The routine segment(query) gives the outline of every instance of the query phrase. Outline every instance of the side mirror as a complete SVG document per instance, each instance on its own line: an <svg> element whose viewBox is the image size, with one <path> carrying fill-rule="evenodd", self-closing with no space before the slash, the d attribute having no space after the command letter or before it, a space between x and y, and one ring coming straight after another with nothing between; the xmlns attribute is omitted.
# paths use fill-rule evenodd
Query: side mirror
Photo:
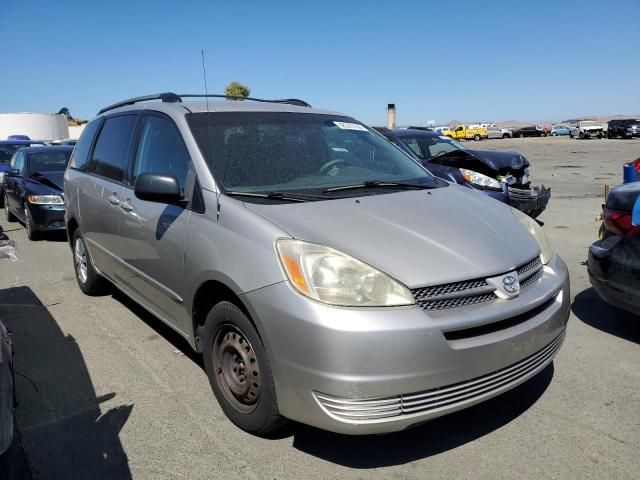
<svg viewBox="0 0 640 480"><path fill-rule="evenodd" d="M640 195L636 200L636 201L633 208L632 215L632 225L635 226L640 226Z"/></svg>
<svg viewBox="0 0 640 480"><path fill-rule="evenodd" d="M6 175L8 177L20 177L22 176L19 170L15 169L12 169L8 171L7 170Z"/></svg>
<svg viewBox="0 0 640 480"><path fill-rule="evenodd" d="M144 173L137 177L134 188L134 193L137 198L148 201L162 203L175 203L181 200L182 198L178 181L174 175L170 174Z"/></svg>

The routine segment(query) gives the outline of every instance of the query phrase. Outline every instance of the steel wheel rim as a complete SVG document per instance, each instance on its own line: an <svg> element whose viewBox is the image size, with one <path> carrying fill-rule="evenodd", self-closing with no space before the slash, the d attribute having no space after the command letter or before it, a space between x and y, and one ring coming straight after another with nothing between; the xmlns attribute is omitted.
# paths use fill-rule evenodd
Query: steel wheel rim
<svg viewBox="0 0 640 480"><path fill-rule="evenodd" d="M223 325L218 331L215 337L213 346L212 357L216 380L226 400L238 412L246 414L253 412L257 407L261 391L261 379L259 361L253 348L245 336L237 327L230 325Z"/></svg>
<svg viewBox="0 0 640 480"><path fill-rule="evenodd" d="M77 275L82 284L86 283L87 277L87 258L85 249L82 241L79 237L75 242L74 255L74 261Z"/></svg>

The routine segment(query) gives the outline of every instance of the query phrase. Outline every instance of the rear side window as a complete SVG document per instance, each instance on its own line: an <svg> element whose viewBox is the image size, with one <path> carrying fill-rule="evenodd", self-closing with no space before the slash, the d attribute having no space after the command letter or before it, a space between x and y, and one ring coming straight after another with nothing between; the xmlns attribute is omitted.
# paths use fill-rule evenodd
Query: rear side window
<svg viewBox="0 0 640 480"><path fill-rule="evenodd" d="M170 119L154 115L146 115L143 123L135 159L132 183L135 184L135 180L141 173L162 173L175 175L178 180L182 194L184 194L184 189L189 168L190 156L182 140L181 134Z"/></svg>
<svg viewBox="0 0 640 480"><path fill-rule="evenodd" d="M86 164L87 166L89 152L96 132L100 124L99 120L88 123L81 135L81 136L74 149L68 167L80 170L85 170Z"/></svg>
<svg viewBox="0 0 640 480"><path fill-rule="evenodd" d="M96 174L113 180L119 182L123 181L128 162L128 155L130 143L137 116L138 115L120 115L115 117L107 118L98 136L91 161L88 170Z"/></svg>

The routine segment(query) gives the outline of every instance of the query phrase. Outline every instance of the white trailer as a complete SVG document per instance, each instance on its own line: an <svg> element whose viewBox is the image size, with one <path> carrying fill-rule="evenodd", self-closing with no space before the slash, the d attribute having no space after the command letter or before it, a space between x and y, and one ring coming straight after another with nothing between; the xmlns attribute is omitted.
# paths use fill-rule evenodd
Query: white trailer
<svg viewBox="0 0 640 480"><path fill-rule="evenodd" d="M5 140L12 135L25 135L34 140L48 141L69 139L69 129L66 117L60 114L32 113L0 113L0 140Z"/></svg>

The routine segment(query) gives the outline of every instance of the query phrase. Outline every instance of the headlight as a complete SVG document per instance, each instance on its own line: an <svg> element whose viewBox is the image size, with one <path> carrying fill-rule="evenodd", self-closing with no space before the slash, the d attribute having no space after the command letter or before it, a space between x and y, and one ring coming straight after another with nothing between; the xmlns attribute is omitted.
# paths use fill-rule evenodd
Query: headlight
<svg viewBox="0 0 640 480"><path fill-rule="evenodd" d="M291 239L277 239L276 250L285 275L290 284L302 294L320 302L334 305L358 307L363 306L392 306L413 305L415 300L408 288L384 273L354 258L327 246Z"/></svg>
<svg viewBox="0 0 640 480"><path fill-rule="evenodd" d="M63 205L64 202L61 196L55 195L29 195L28 198L29 203L33 204L52 205Z"/></svg>
<svg viewBox="0 0 640 480"><path fill-rule="evenodd" d="M483 188L489 188L494 189L501 190L501 187L499 181L495 179L480 173L466 169L460 168L460 171L466 181L475 185L479 186Z"/></svg>
<svg viewBox="0 0 640 480"><path fill-rule="evenodd" d="M3 184L4 180L5 172L0 172L0 185Z"/></svg>
<svg viewBox="0 0 640 480"><path fill-rule="evenodd" d="M512 213L529 232L532 235L539 245L541 250L540 257L543 264L548 264L553 254L553 250L546 234L535 220L522 212L514 208L511 208Z"/></svg>

